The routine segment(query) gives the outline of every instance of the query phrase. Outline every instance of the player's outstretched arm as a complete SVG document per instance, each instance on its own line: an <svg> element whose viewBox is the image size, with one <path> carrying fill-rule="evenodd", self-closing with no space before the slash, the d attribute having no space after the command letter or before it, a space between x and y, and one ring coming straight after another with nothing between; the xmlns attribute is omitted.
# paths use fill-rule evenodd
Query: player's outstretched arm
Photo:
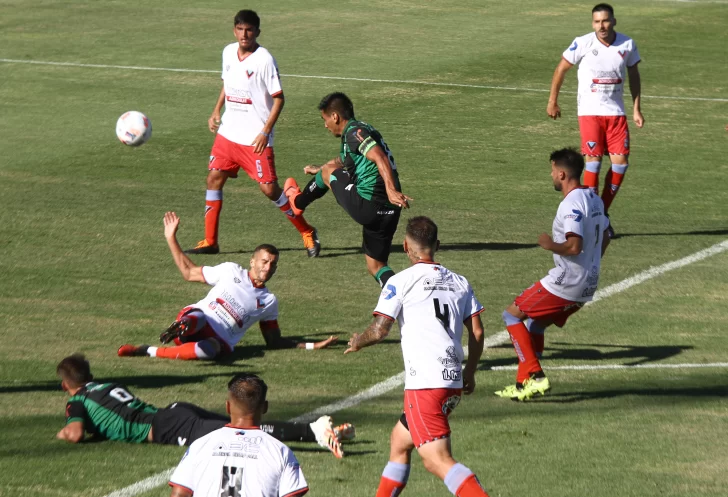
<svg viewBox="0 0 728 497"><path fill-rule="evenodd" d="M344 353L346 354L357 351L363 348L380 342L388 335L394 322L392 318L377 313L373 321L364 333L354 333L351 337L347 349Z"/></svg>
<svg viewBox="0 0 728 497"><path fill-rule="evenodd" d="M576 235L568 236L565 242L561 243L557 243L552 240L551 236L546 233L542 233L538 239L538 244L543 248L561 256L574 256L580 254L583 248L583 241L581 237Z"/></svg>
<svg viewBox="0 0 728 497"><path fill-rule="evenodd" d="M555 120L561 116L561 112L558 103L558 96L566 74L572 66L572 64L562 58L556 68L552 78L550 93L547 108L547 112L548 116Z"/></svg>
<svg viewBox="0 0 728 497"><path fill-rule="evenodd" d="M475 373L484 348L484 328L479 314L478 314L467 319L464 324L468 332L468 358L463 373L463 391L466 395L470 395L475 390Z"/></svg>
<svg viewBox="0 0 728 497"><path fill-rule="evenodd" d="M326 348L338 342L338 337L333 335L324 340L316 342L298 342L282 336L280 328L262 329L261 327L261 332L266 343L266 347L270 349L286 349L291 348L308 349L312 349L316 350Z"/></svg>
<svg viewBox="0 0 728 497"><path fill-rule="evenodd" d="M376 164L379 172L384 182L389 202L403 208L409 208L409 201L413 199L405 195L396 188L389 159L387 155L380 145L374 145L366 154L366 158Z"/></svg>
<svg viewBox="0 0 728 497"><path fill-rule="evenodd" d="M185 281L205 282L202 272L202 268L194 264L190 258L183 252L176 238L176 233L179 227L180 219L174 212L166 212L164 218L164 234L173 258Z"/></svg>
<svg viewBox="0 0 728 497"><path fill-rule="evenodd" d="M79 421L74 421L69 423L62 429L57 433L56 438L62 440L72 443L78 443L82 441L84 437L84 432L83 423Z"/></svg>
<svg viewBox="0 0 728 497"><path fill-rule="evenodd" d="M632 66L627 68L629 82L629 86L633 101L633 119L638 128L642 128L644 124L644 118L641 112L641 79L637 63Z"/></svg>

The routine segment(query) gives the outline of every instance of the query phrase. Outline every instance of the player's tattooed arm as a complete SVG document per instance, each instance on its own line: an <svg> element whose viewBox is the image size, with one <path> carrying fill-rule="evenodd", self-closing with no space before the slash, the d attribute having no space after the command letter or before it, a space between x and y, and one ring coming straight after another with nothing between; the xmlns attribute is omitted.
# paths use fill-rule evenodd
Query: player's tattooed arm
<svg viewBox="0 0 728 497"><path fill-rule="evenodd" d="M354 333L348 342L349 348L343 353L355 352L363 348L380 342L388 335L394 322L390 317L379 314L377 314L372 322L364 333Z"/></svg>

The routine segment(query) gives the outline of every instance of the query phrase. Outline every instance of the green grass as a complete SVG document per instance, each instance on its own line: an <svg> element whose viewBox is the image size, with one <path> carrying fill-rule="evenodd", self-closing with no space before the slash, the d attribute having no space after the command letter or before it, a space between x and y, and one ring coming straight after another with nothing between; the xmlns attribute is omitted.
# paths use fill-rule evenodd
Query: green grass
<svg viewBox="0 0 728 497"><path fill-rule="evenodd" d="M162 237L162 214L173 209L182 216L181 243L189 247L201 237L206 161L212 141L205 124L221 85L218 75L0 63L0 196L0 275L0 495L101 496L176 465L181 448L110 443L70 446L53 439L63 423L64 398L53 371L61 357L80 350L90 358L96 378L121 380L136 394L159 407L180 399L221 411L226 381L237 371L258 371L270 385L271 418L288 419L355 393L402 371L398 338L345 358L342 345L326 352L266 351L255 328L241 343L233 361L216 363L118 359L118 344L152 342L182 306L198 300L205 289L181 280ZM236 3L43 1L32 2L0 1L0 58L218 70L221 47L232 41L230 19L240 7L256 8L263 19L261 43L277 57L287 101L277 129L276 154L279 177L302 176L301 167L333 158L339 146L323 127L314 107L324 94L341 89L353 98L359 116L379 128L396 157L405 192L415 198L411 214L432 216L440 226L441 262L468 277L486 308L484 319L488 335L502 330L501 310L551 266L550 255L534 246L539 232L548 231L560 197L551 189L547 157L552 148L579 144L574 94L561 95L563 119L554 123L545 116L547 92L300 78L295 75L426 81L547 90L560 53L574 37L589 31L589 5L555 1L427 3L405 1ZM499 400L491 392L513 381L513 372L490 368L515 364L508 344L486 351L475 395L466 399L452 417L455 456L474 470L492 496L723 496L728 485L728 387L724 368L596 370L560 370L567 365L723 363L728 349L728 254L724 253L660 276L584 309L562 330L549 330L544 365L555 388L548 397L525 405ZM728 238L725 102L649 98L653 96L728 98L724 45L727 10L719 3L640 1L616 6L619 28L636 39L641 53L646 127L632 130L632 165L611 214L621 238L611 245L603 263L602 288L662 263L684 257ZM196 258L208 265L232 259L245 264L251 248L265 241L283 249L279 270L270 287L280 299L284 334L315 339L336 332L343 338L366 327L379 292L358 251L361 231L330 198L321 199L306 214L321 234L325 257L309 261L294 230L248 179L228 183L221 223L222 255ZM306 444L292 444L315 496L372 496L388 454L388 433L401 411L401 392L396 390L334 416L356 423L358 436L342 462ZM120 146L113 133L117 116L129 109L143 110L155 123L152 141L137 150ZM406 495L446 496L449 492L415 460ZM405 255L396 251L389 262L398 271L408 266ZM563 91L575 91L576 79L572 70ZM161 486L142 495L163 496L170 492Z"/></svg>

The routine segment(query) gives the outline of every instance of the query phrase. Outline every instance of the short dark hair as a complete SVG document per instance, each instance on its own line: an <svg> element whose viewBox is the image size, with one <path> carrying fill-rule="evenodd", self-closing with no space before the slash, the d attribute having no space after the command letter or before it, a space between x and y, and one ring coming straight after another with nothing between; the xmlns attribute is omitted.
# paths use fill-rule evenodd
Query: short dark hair
<svg viewBox="0 0 728 497"><path fill-rule="evenodd" d="M249 413L253 413L257 411L266 400L267 390L268 388L265 382L258 376L252 373L239 373L228 382L228 390L233 399L242 407L245 407Z"/></svg>
<svg viewBox="0 0 728 497"><path fill-rule="evenodd" d="M323 97L318 106L318 110L330 115L334 112L338 113L344 120L355 119L353 103L348 96L341 92L334 92Z"/></svg>
<svg viewBox="0 0 728 497"><path fill-rule="evenodd" d="M279 251L274 245L268 244L259 244L254 250L253 255L254 255L261 251L264 251L268 253L277 257L279 256Z"/></svg>
<svg viewBox="0 0 728 497"><path fill-rule="evenodd" d="M84 354L76 353L61 360L57 366L56 372L65 380L73 384L73 386L81 386L87 383L93 379L93 375L91 374L89 361L85 359Z"/></svg>
<svg viewBox="0 0 728 497"><path fill-rule="evenodd" d="M256 12L252 10L241 10L234 16L234 26L243 24L247 24L253 26L258 29L260 28L260 19Z"/></svg>
<svg viewBox="0 0 728 497"><path fill-rule="evenodd" d="M569 177L573 179L580 179L582 173L584 168L584 159L582 155L573 148L564 148L552 152L550 156L550 161L554 163L557 167L561 168L567 171Z"/></svg>
<svg viewBox="0 0 728 497"><path fill-rule="evenodd" d="M610 13L610 17L614 17L614 11L613 7L609 4L605 3L600 3L595 6L592 10L592 14L597 12L601 12L606 11Z"/></svg>
<svg viewBox="0 0 728 497"><path fill-rule="evenodd" d="M438 239L438 226L429 217L423 216L418 216L409 219L407 223L406 232L406 236L408 237L417 244L422 247L434 248L436 246Z"/></svg>

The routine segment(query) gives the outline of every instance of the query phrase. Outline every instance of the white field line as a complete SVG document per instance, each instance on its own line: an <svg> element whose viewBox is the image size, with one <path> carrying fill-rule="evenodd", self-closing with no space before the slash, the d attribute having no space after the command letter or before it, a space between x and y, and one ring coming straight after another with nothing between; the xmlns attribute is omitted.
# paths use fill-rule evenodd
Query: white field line
<svg viewBox="0 0 728 497"><path fill-rule="evenodd" d="M728 239L708 248L678 260L651 268L623 281L609 286L598 292L592 302L604 299L664 273L690 264L728 250ZM403 385L404 381L404 373L399 373L369 388L354 395L291 419L291 421L305 422L313 420L324 414L331 414L352 407L370 399L375 398ZM109 494L104 497L132 497L157 487L164 485L168 482L174 468L171 468ZM630 366L624 365L561 366L549 367L549 370L613 369L638 368L683 368L728 367L728 363L714 363L710 364L647 364ZM509 338L507 331L502 331L485 339L485 345L488 349L508 342ZM489 369L496 370L507 370L516 369L516 366L500 366Z"/></svg>
<svg viewBox="0 0 728 497"><path fill-rule="evenodd" d="M483 85L441 82L431 82L411 80L376 79L332 76L286 74L280 76L291 78L320 79L342 81L351 81L392 84L400 84L481 89L548 93L549 89ZM139 66L114 65L106 64L94 64L16 59L0 58L0 62L5 63L58 66L104 69L114 69L192 73L204 73L219 74L220 70L212 70ZM728 102L728 98L685 97L681 96L657 96L643 95L643 98L695 101ZM563 91L560 93L577 94L572 91Z"/></svg>
<svg viewBox="0 0 728 497"><path fill-rule="evenodd" d="M574 371L611 370L640 369L680 369L703 368L728 368L728 362L720 362L718 363L691 363L675 364L655 363L630 365L624 364L613 364L581 365L549 366L548 371L560 370L569 371ZM497 366L484 368L485 371L513 371L517 370L517 365L510 365L508 366Z"/></svg>

